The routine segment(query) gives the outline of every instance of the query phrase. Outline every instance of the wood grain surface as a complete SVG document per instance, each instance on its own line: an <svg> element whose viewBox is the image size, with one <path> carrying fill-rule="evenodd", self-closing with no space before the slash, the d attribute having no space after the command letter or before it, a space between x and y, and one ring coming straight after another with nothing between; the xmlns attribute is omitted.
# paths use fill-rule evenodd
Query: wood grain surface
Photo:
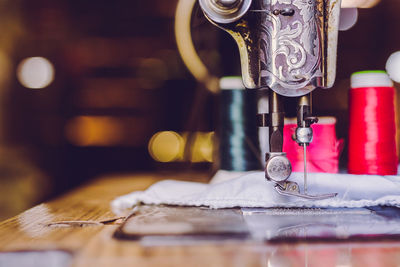
<svg viewBox="0 0 400 267"><path fill-rule="evenodd" d="M111 200L120 195L137 190L143 190L152 184L162 179L172 179L193 180L205 183L208 179L206 174L197 173L183 174L171 174L151 173L147 174L117 175L101 177L82 187L50 202L41 204L15 217L0 223L0 255L9 252L19 251L23 254L29 251L44 251L61 250L71 253L72 259L72 266L251 266L400 266L400 243L393 242L339 243L322 243L270 244L242 241L185 245L181 244L171 245L148 246L136 241L127 241L115 239L113 235L122 220L112 221L116 217L111 211L109 205ZM74 224L68 224L68 221L78 221ZM102 221L110 221L106 224L98 223Z"/></svg>

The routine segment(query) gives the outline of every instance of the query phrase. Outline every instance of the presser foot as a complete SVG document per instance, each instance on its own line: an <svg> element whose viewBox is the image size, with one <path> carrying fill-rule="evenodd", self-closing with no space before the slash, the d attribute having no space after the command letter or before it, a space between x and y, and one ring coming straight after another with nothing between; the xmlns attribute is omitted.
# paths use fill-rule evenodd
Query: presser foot
<svg viewBox="0 0 400 267"><path fill-rule="evenodd" d="M275 188L278 193L282 195L289 196L293 196L302 198L310 200L322 200L332 198L337 196L337 193L333 193L317 195L311 195L306 193L304 194L301 193L298 184L294 182L284 182L282 183L276 183Z"/></svg>
<svg viewBox="0 0 400 267"><path fill-rule="evenodd" d="M305 189L303 193L300 192L300 189L298 184L294 182L287 181L292 171L291 165L284 152L271 152L266 154L266 161L265 176L266 180L270 181L275 183L275 190L281 195L298 197L310 200L320 200L332 198L337 196L337 193L324 194L318 195L311 195L307 193L306 185L307 181L305 178Z"/></svg>

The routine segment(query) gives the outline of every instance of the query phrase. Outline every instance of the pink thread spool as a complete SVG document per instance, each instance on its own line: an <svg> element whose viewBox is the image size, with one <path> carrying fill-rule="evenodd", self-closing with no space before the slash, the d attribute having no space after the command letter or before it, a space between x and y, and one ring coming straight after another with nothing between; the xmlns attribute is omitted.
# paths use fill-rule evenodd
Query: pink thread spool
<svg viewBox="0 0 400 267"><path fill-rule="evenodd" d="M337 173L339 169L339 157L343 147L343 139L338 140L336 136L335 126L336 122L336 118L332 117L321 117L318 123L312 125L313 133L313 140L307 148L307 172ZM292 138L293 135L297 126L297 122L296 119L285 119L283 151L287 153L287 156L292 165L292 170L295 172L304 172L303 148L298 145Z"/></svg>

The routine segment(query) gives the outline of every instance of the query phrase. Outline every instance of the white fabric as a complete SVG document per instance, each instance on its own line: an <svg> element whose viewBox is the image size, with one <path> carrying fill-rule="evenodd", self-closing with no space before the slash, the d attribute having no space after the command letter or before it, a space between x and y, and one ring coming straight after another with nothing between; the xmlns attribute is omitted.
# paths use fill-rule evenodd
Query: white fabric
<svg viewBox="0 0 400 267"><path fill-rule="evenodd" d="M384 205L400 207L400 176L384 176L312 173L308 173L308 194L338 193L337 197L331 199L312 201L299 198L279 195L274 188L274 184L265 180L263 172L254 172L237 178L220 183L212 184L167 180L156 183L144 191L138 191L116 198L111 204L113 211L118 214L127 209L132 208L138 203L151 204L164 204L188 206L206 206L212 208L253 207L262 207L266 208L275 207L362 207ZM292 173L289 180L296 182L303 188L303 173Z"/></svg>
<svg viewBox="0 0 400 267"><path fill-rule="evenodd" d="M257 172L259 171L241 171L243 172L237 171L232 171L222 170L218 170L209 182L209 184L214 184L224 182L230 180L246 175Z"/></svg>

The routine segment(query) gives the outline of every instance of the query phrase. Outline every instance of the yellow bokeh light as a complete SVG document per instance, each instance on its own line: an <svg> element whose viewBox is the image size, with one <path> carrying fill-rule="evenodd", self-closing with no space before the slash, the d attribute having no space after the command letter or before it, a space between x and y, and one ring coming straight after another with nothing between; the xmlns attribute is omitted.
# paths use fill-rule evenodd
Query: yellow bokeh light
<svg viewBox="0 0 400 267"><path fill-rule="evenodd" d="M157 161L162 162L170 162L180 160L183 158L183 155L185 143L183 137L177 133L172 131L162 131L164 132L159 132L154 135L151 139L148 146L148 150L152 158Z"/></svg>
<svg viewBox="0 0 400 267"><path fill-rule="evenodd" d="M122 142L123 138L123 126L118 119L112 117L104 116L80 116L73 118L67 122L65 130L65 134L68 141L75 145L80 146L109 146L116 145Z"/></svg>
<svg viewBox="0 0 400 267"><path fill-rule="evenodd" d="M54 79L54 68L51 62L45 58L41 57L32 57L24 59L20 62L17 68L17 77L20 83L24 86L31 89L39 89L47 87Z"/></svg>
<svg viewBox="0 0 400 267"><path fill-rule="evenodd" d="M195 134L195 138L193 144L191 148L192 153L191 154L191 161L194 162L213 162L213 150L214 136L214 132L198 132Z"/></svg>

